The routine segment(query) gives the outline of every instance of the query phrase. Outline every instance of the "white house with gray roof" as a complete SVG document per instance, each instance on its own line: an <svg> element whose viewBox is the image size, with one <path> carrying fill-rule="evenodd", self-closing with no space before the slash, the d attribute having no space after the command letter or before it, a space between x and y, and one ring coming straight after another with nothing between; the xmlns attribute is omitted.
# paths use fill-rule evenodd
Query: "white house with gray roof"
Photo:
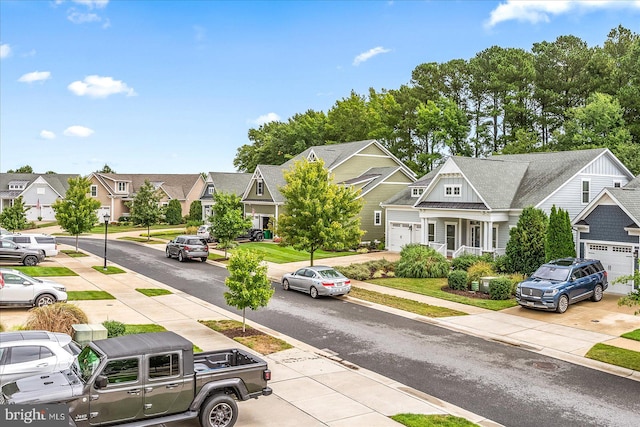
<svg viewBox="0 0 640 427"><path fill-rule="evenodd" d="M620 276L632 275L634 271L638 269L638 256L640 249L640 176L622 188L618 187L606 187L573 219L573 225L578 231L577 243L579 256L586 258L592 258L599 259L607 271L609 284L608 292L620 294L627 294L633 290L633 281L616 284L612 283Z"/></svg>
<svg viewBox="0 0 640 427"><path fill-rule="evenodd" d="M248 173L224 172L209 172L206 177L204 189L200 199L202 207L202 219L206 222L212 211L214 193L231 193L242 197L253 174Z"/></svg>
<svg viewBox="0 0 640 427"><path fill-rule="evenodd" d="M533 206L549 213L553 204L567 211L572 219L579 214L604 187L622 187L634 178L630 171L606 148L555 153L535 153L515 155L497 155L487 158L450 157L439 167L381 204L386 211L387 228L386 243L389 250L398 251L408 243L428 244L449 257L455 257L467 252L478 254L486 252L503 254L509 237L509 229L516 225L521 212L525 207Z"/></svg>

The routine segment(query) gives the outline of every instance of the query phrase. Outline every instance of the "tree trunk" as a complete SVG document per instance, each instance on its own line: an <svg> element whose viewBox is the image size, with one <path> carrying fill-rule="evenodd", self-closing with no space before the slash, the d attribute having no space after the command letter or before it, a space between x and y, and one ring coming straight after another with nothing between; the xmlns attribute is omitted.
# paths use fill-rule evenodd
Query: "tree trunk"
<svg viewBox="0 0 640 427"><path fill-rule="evenodd" d="M78 251L78 243L79 235L76 235L75 238L75 250L77 254Z"/></svg>
<svg viewBox="0 0 640 427"><path fill-rule="evenodd" d="M150 240L150 225L148 225L147 241L148 243Z"/></svg>
<svg viewBox="0 0 640 427"><path fill-rule="evenodd" d="M246 321L245 314L246 308L243 308L242 310L243 320L242 331L243 329L243 335L246 331Z"/></svg>

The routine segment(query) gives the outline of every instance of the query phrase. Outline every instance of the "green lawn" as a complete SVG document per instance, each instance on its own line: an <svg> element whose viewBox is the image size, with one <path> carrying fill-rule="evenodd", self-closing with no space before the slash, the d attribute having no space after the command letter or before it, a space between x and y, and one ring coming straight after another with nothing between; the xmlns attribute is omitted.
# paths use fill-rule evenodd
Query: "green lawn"
<svg viewBox="0 0 640 427"><path fill-rule="evenodd" d="M90 300L112 300L116 298L109 293L105 291L92 290L90 291L67 291L69 301Z"/></svg>
<svg viewBox="0 0 640 427"><path fill-rule="evenodd" d="M398 414L390 417L399 423L408 427L471 427L478 425L463 418L450 415L436 415L414 414Z"/></svg>
<svg viewBox="0 0 640 427"><path fill-rule="evenodd" d="M250 249L256 251L263 257L265 261L276 263L285 263L310 260L310 255L308 252L298 251L289 246L284 247L277 244L264 242L249 242L240 244L237 248L228 251L231 253L236 250L241 249ZM343 252L330 252L319 250L314 253L314 265L316 260L327 258L353 255L356 253L351 251Z"/></svg>
<svg viewBox="0 0 640 427"><path fill-rule="evenodd" d="M69 276L78 276L78 274L66 267L55 267L33 266L16 266L15 269L20 271L30 276L35 277L46 277Z"/></svg>
<svg viewBox="0 0 640 427"><path fill-rule="evenodd" d="M113 266L107 266L107 268L105 271L103 266L92 266L93 269L107 275L125 273L125 271L117 267Z"/></svg>
<svg viewBox="0 0 640 427"><path fill-rule="evenodd" d="M132 231L139 231L146 234L147 230L147 227L138 226L130 225L120 225L110 224L106 233L111 234ZM182 229L181 234L183 233L186 228L185 224L172 225L164 224L157 224L150 227L151 230ZM93 227L87 234L100 234L104 235L105 229L104 224L102 223L98 225ZM66 232L56 233L56 235L62 235L69 236L70 234Z"/></svg>
<svg viewBox="0 0 640 427"><path fill-rule="evenodd" d="M599 343L594 345L585 356L588 358L600 361L606 363L638 371L640 371L640 352L634 351Z"/></svg>
<svg viewBox="0 0 640 427"><path fill-rule="evenodd" d="M71 250L63 250L59 251L69 256L70 257L86 257L89 255L87 254L79 251L77 252L73 249Z"/></svg>
<svg viewBox="0 0 640 427"><path fill-rule="evenodd" d="M515 306L517 305L516 299L504 300L476 299L445 292L441 288L447 285L447 279L443 278L433 279L383 278L385 279L369 279L365 282L402 290L446 300L496 311Z"/></svg>
<svg viewBox="0 0 640 427"><path fill-rule="evenodd" d="M442 307L421 303L416 301L376 292L356 287L352 287L351 291L349 295L354 297L360 299L391 307L425 316L434 318L466 315L467 313Z"/></svg>
<svg viewBox="0 0 640 427"><path fill-rule="evenodd" d="M167 240L172 240L176 238L178 236L186 233L186 230L179 230L181 231L176 231L154 232L150 233L150 237L160 239ZM147 234L146 232L145 232L140 235L141 236L146 238ZM160 243L166 243L164 241Z"/></svg>
<svg viewBox="0 0 640 427"><path fill-rule="evenodd" d="M168 330L161 325L155 324L125 324L125 335L138 334L142 333L165 332Z"/></svg>
<svg viewBox="0 0 640 427"><path fill-rule="evenodd" d="M638 329L621 335L621 337L638 341L640 341L640 329Z"/></svg>
<svg viewBox="0 0 640 427"><path fill-rule="evenodd" d="M155 239L149 239L146 237L141 237L126 236L122 237L119 237L118 240L124 240L137 242L141 243L156 244L165 244L166 242L161 240Z"/></svg>
<svg viewBox="0 0 640 427"><path fill-rule="evenodd" d="M157 288L136 288L135 290L149 297L159 296L164 295L168 295L172 294L172 292L165 289Z"/></svg>

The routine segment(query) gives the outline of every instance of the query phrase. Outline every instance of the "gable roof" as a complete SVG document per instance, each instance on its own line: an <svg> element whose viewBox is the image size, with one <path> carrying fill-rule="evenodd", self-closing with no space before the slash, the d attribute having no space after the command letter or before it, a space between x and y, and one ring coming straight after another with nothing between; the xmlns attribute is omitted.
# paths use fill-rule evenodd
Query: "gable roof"
<svg viewBox="0 0 640 427"><path fill-rule="evenodd" d="M635 224L629 224L631 226L640 228L640 187L633 187L629 188L626 186L622 188L608 187L603 189L573 220L574 224L584 223L584 219L599 205L602 200L608 197L614 202L633 220Z"/></svg>
<svg viewBox="0 0 640 427"><path fill-rule="evenodd" d="M272 165L258 165L249 182L242 196L242 201L251 201L257 199L251 199L249 196L254 180L261 177L274 203L280 204L286 202L284 197L278 189L286 184L284 177L285 168L283 168L284 165L280 166ZM264 199L260 199L260 201L264 201Z"/></svg>
<svg viewBox="0 0 640 427"><path fill-rule="evenodd" d="M354 185L363 183L359 197L362 197L383 182L392 175L398 171L400 171L406 174L403 168L399 167L377 167L375 168L371 168L358 177L353 178L339 183L340 184ZM413 176L407 175L409 179L414 179Z"/></svg>
<svg viewBox="0 0 640 427"><path fill-rule="evenodd" d="M112 194L116 193L115 182L128 182L132 184L128 192L128 196L133 197L146 180L153 184L156 189L161 189L171 199L186 200L187 196L196 184L199 179L203 179L200 174L124 174L102 173L93 173L109 190Z"/></svg>
<svg viewBox="0 0 640 427"><path fill-rule="evenodd" d="M15 173L0 173L0 197L7 198L15 198L21 194L24 190L9 190L8 187L10 182L21 181L25 183L25 190L37 179L40 177L45 180L52 189L62 197L64 197L69 186L68 179L78 177L80 174L37 174Z"/></svg>
<svg viewBox="0 0 640 427"><path fill-rule="evenodd" d="M216 192L231 193L240 196L245 192L253 174L249 173L231 172L209 172L208 176L209 178L208 184L213 185ZM210 199L214 196L205 191L201 198L204 199Z"/></svg>
<svg viewBox="0 0 640 427"><path fill-rule="evenodd" d="M627 184L624 188L640 188L640 175L638 175L632 180L628 183Z"/></svg>

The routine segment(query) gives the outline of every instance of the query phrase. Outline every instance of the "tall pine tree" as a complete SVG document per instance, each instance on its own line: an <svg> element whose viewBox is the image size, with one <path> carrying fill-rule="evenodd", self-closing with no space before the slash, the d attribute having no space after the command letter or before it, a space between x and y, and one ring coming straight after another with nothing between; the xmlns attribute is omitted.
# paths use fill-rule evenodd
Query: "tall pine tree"
<svg viewBox="0 0 640 427"><path fill-rule="evenodd" d="M551 209L545 242L545 258L547 262L551 260L568 257L575 257L576 253L572 230L568 212L560 208L558 210L554 204Z"/></svg>

